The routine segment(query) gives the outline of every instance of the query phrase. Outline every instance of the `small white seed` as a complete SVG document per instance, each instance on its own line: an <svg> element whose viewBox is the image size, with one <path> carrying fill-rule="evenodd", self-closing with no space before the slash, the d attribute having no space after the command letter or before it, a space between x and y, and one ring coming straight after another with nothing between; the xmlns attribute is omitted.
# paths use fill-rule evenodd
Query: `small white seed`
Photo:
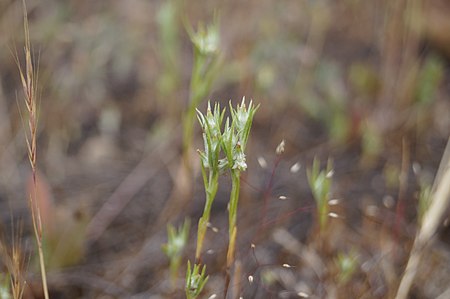
<svg viewBox="0 0 450 299"><path fill-rule="evenodd" d="M285 200L288 198L286 196L282 195L277 198L280 200Z"/></svg>
<svg viewBox="0 0 450 299"><path fill-rule="evenodd" d="M258 164L259 164L261 168L266 169L267 167L267 162L264 157L260 156L257 158Z"/></svg>
<svg viewBox="0 0 450 299"><path fill-rule="evenodd" d="M328 216L332 218L339 218L339 215L337 213L331 212L327 214L329 215Z"/></svg>
<svg viewBox="0 0 450 299"><path fill-rule="evenodd" d="M387 195L383 197L383 204L386 208L390 209L391 208L395 205L395 201L393 197L389 195Z"/></svg>
<svg viewBox="0 0 450 299"><path fill-rule="evenodd" d="M413 162L412 164L412 168L415 175L419 175L421 171L421 165L417 162Z"/></svg>
<svg viewBox="0 0 450 299"><path fill-rule="evenodd" d="M332 178L334 174L334 170L330 170L326 175L327 180L328 179L331 179Z"/></svg>
<svg viewBox="0 0 450 299"><path fill-rule="evenodd" d="M218 233L219 231L219 229L218 228L213 226L209 221L207 224L208 229L209 228L211 228L211 229L214 233Z"/></svg>
<svg viewBox="0 0 450 299"><path fill-rule="evenodd" d="M365 209L365 214L370 217L375 217L377 216L379 212L379 208L375 205L368 205Z"/></svg>
<svg viewBox="0 0 450 299"><path fill-rule="evenodd" d="M249 277L248 275L248 280L250 284L252 284L254 280L254 278L251 274Z"/></svg>
<svg viewBox="0 0 450 299"><path fill-rule="evenodd" d="M276 154L278 155L282 155L280 154L284 153L285 149L285 140L283 139L277 147L276 150Z"/></svg>
<svg viewBox="0 0 450 299"><path fill-rule="evenodd" d="M306 293L301 291L297 293L298 296L304 298L309 298L309 295Z"/></svg>
<svg viewBox="0 0 450 299"><path fill-rule="evenodd" d="M290 172L293 173L297 173L301 168L301 164L298 162L294 164L290 167Z"/></svg>
<svg viewBox="0 0 450 299"><path fill-rule="evenodd" d="M341 199L332 199L328 201L328 203L330 206L334 206L339 204L340 200Z"/></svg>

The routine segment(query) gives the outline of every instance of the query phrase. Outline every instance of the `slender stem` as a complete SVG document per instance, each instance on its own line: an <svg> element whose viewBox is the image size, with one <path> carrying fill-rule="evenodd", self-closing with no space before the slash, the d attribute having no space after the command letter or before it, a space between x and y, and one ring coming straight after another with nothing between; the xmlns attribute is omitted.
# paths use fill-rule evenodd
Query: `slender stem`
<svg viewBox="0 0 450 299"><path fill-rule="evenodd" d="M201 66L203 60L200 53L194 53L194 63L192 71L192 75L190 85L190 90L188 107L183 120L183 152L184 154L188 153L192 143L196 109L203 96L200 72ZM187 163L190 167L190 162L189 157Z"/></svg>
<svg viewBox="0 0 450 299"><path fill-rule="evenodd" d="M33 228L38 249L39 261L41 276L42 283L44 296L45 299L49 299L48 287L47 282L45 262L42 244L42 224L40 214L40 210L37 201L37 188L36 173L36 169L35 164L32 164L33 189L33 197L30 192L30 200Z"/></svg>
<svg viewBox="0 0 450 299"><path fill-rule="evenodd" d="M45 299L49 299L49 294L48 290L46 272L44 258L42 244L42 242L38 242L39 261L40 265L42 281L44 294Z"/></svg>
<svg viewBox="0 0 450 299"><path fill-rule="evenodd" d="M233 230L236 225L237 213L237 208L239 199L240 187L240 171L236 170L235 169L232 173L232 188L230 196L229 217L229 234L231 235Z"/></svg>
<svg viewBox="0 0 450 299"><path fill-rule="evenodd" d="M213 201L214 201L218 188L218 183L219 173L215 171L210 173L208 183L206 187L206 200L202 217L199 220L197 238L197 244L196 253L195 257L197 261L199 260L201 255L203 244L204 239L207 227L210 217L210 213Z"/></svg>
<svg viewBox="0 0 450 299"><path fill-rule="evenodd" d="M240 188L240 170L232 170L232 187L229 204L229 243L227 255L227 266L229 269L234 261L237 230L236 221L237 223L237 210L239 198Z"/></svg>

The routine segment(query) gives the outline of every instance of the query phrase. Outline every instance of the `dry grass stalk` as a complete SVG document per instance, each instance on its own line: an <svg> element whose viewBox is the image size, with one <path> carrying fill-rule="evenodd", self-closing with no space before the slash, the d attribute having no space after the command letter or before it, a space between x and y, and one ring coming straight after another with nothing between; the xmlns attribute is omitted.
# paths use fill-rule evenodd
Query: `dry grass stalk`
<svg viewBox="0 0 450 299"><path fill-rule="evenodd" d="M49 299L44 258L42 243L42 224L39 206L36 200L37 188L37 183L36 178L37 168L36 164L37 158L37 148L36 144L38 117L37 115L38 79L38 71L34 68L32 56L28 21L25 0L23 0L24 25L25 47L24 45L25 65L25 69L22 67L17 52L15 57L19 72L23 90L28 122L28 130L26 133L26 139L28 156L32 172L33 190L29 195L29 202L31 213L34 232L38 250L43 290L45 299Z"/></svg>
<svg viewBox="0 0 450 299"><path fill-rule="evenodd" d="M13 299L19 299L23 298L26 282L24 275L26 266L26 261L23 257L23 253L20 240L20 237L22 234L21 226L18 227L20 228L15 234L14 229L12 234L13 238L11 248L6 248L2 245L6 242L0 242L0 255L2 259L8 270L10 278L11 290L11 294Z"/></svg>
<svg viewBox="0 0 450 299"><path fill-rule="evenodd" d="M434 192L430 206L423 218L423 223L418 234L415 239L408 263L401 281L397 294L396 299L403 299L407 298L410 289L417 271L420 260L422 255L430 244L441 222L443 216L449 204L450 200L450 139L449 139L436 180Z"/></svg>

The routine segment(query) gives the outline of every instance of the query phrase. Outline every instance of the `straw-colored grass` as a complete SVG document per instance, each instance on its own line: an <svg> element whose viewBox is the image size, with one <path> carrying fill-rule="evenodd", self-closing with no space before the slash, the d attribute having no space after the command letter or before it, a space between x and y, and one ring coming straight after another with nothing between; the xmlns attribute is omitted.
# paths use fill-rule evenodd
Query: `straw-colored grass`
<svg viewBox="0 0 450 299"><path fill-rule="evenodd" d="M450 203L450 138L443 156L438 174L435 181L435 189L432 198L432 202L429 208L424 215L421 228L415 239L411 254L397 293L396 298L401 299L407 298L410 289L417 271L422 256L426 251L434 236Z"/></svg>
<svg viewBox="0 0 450 299"><path fill-rule="evenodd" d="M25 0L23 0L24 26L25 46L24 44L25 67L21 66L18 53L15 53L15 57L20 76L24 96L24 100L26 108L24 117L26 116L28 127L26 134L27 152L32 174L32 190L28 196L30 209L35 237L38 251L42 282L43 291L45 299L49 298L45 265L42 241L43 237L42 223L39 204L37 200L37 145L36 141L37 137L38 115L37 107L38 95L38 67L35 67L35 61L33 61L31 46L27 12Z"/></svg>

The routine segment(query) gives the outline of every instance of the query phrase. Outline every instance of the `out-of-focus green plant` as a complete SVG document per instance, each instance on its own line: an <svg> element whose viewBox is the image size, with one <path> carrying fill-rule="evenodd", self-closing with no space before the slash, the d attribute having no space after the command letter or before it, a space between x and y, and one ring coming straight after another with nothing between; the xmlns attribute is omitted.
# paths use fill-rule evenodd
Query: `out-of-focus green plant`
<svg viewBox="0 0 450 299"><path fill-rule="evenodd" d="M337 265L339 270L338 279L339 284L344 284L348 282L352 277L356 270L358 265L357 252L353 250L352 250L347 254L341 253L343 252L338 253L337 257L335 261Z"/></svg>
<svg viewBox="0 0 450 299"><path fill-rule="evenodd" d="M317 205L317 214L319 225L320 232L323 232L326 227L329 215L329 207L328 203L330 196L330 192L332 180L333 172L333 164L331 159L328 160L326 170L320 170L320 160L315 157L311 168L307 169L307 174L309 185L312 191L312 193Z"/></svg>
<svg viewBox="0 0 450 299"><path fill-rule="evenodd" d="M202 291L205 285L209 278L206 274L206 264L202 268L199 264L194 264L194 266L191 270L190 260L188 263L186 274L186 278L185 291L187 299L194 299L198 297Z"/></svg>
<svg viewBox="0 0 450 299"><path fill-rule="evenodd" d="M416 101L421 104L425 105L429 104L434 100L436 91L439 85L442 80L444 72L444 68L443 63L437 56L432 55L432 56L427 57L422 68L421 69L418 76L418 81L416 95Z"/></svg>
<svg viewBox="0 0 450 299"><path fill-rule="evenodd" d="M162 3L157 15L158 28L159 32L159 44L162 66L160 74L158 78L158 88L162 99L164 99L172 94L178 87L180 83L180 35L180 23L179 18L181 1L177 0L170 0ZM178 105L168 105L176 107Z"/></svg>
<svg viewBox="0 0 450 299"><path fill-rule="evenodd" d="M432 187L428 184L421 184L420 194L419 195L418 208L417 214L418 212L418 221L421 226L423 218L423 217L430 205L431 201L431 193Z"/></svg>
<svg viewBox="0 0 450 299"><path fill-rule="evenodd" d="M10 282L7 276L2 273L0 273L0 299L11 299L10 284Z"/></svg>
<svg viewBox="0 0 450 299"><path fill-rule="evenodd" d="M207 96L211 92L212 86L221 68L222 63L220 48L220 38L218 21L216 17L213 23L207 26L200 24L196 33L188 24L186 27L187 31L194 46L194 55L189 94L189 103L183 119L183 152L186 160L190 169L190 162L188 154L192 144L194 123L196 110L198 106Z"/></svg>
<svg viewBox="0 0 450 299"><path fill-rule="evenodd" d="M383 175L385 183L388 188L393 189L398 188L398 187L400 183L400 174L401 170L399 165L396 164L391 162L391 163L388 162L383 169Z"/></svg>
<svg viewBox="0 0 450 299"><path fill-rule="evenodd" d="M378 76L375 69L369 63L356 62L351 64L348 74L348 80L353 90L359 98L365 100L374 97L378 93L380 88L380 84Z"/></svg>
<svg viewBox="0 0 450 299"><path fill-rule="evenodd" d="M384 144L382 137L377 126L372 120L366 119L364 123L360 128L361 142L363 157L370 161L373 157L375 157L383 150Z"/></svg>
<svg viewBox="0 0 450 299"><path fill-rule="evenodd" d="M333 143L341 145L345 143L350 134L351 124L352 118L349 112L348 103L345 85L342 73L342 68L336 63L328 61L321 61L314 69L310 71L309 77L305 78L309 83L299 82L299 86L297 87L302 95L299 102L302 108L309 116L323 124Z"/></svg>
<svg viewBox="0 0 450 299"><path fill-rule="evenodd" d="M414 122L419 135L427 129L429 123L433 116L430 108L436 99L436 94L444 76L444 64L437 56L431 55L426 58L418 72L415 94L415 103L414 108L416 113L412 115L415 117Z"/></svg>
<svg viewBox="0 0 450 299"><path fill-rule="evenodd" d="M183 226L177 230L175 227L169 224L167 227L168 235L168 242L162 246L162 250L168 257L170 261L170 274L171 282L173 287L175 286L179 268L181 261L183 249L185 248L188 239L190 226L190 219L185 219Z"/></svg>

